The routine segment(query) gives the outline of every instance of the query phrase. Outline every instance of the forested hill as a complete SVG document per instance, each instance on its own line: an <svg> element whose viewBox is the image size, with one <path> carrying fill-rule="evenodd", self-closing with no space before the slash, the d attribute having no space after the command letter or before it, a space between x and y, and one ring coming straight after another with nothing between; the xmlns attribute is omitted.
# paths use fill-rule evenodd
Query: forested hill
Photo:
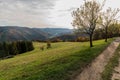
<svg viewBox="0 0 120 80"><path fill-rule="evenodd" d="M0 40L1 42L6 41L10 41L25 40L45 40L51 37L63 34L70 32L72 31L70 29L58 28L54 29L56 28L48 28L50 29L46 28L32 28L24 27L10 26L1 26L0 29Z"/></svg>
<svg viewBox="0 0 120 80"><path fill-rule="evenodd" d="M53 37L60 36L66 34L72 34L73 33L73 29L63 28L41 28L41 30L48 33L49 34L51 34L50 38Z"/></svg>

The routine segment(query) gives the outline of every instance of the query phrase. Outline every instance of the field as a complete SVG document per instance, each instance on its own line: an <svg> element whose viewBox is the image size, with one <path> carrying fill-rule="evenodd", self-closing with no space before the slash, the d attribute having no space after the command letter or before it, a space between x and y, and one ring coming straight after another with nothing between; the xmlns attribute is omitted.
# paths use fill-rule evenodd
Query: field
<svg viewBox="0 0 120 80"><path fill-rule="evenodd" d="M52 48L50 49L46 49L43 51L39 50L40 46L45 45L46 45L46 43L42 43L34 42L35 51L34 49L33 51L18 55L13 58L11 58L3 60L0 61L0 80L70 80L70 78L75 77L73 76L77 74L77 72L79 72L87 65L97 56L102 52L105 48L112 40L111 38L108 42L109 43L105 43L104 40L102 40L94 41L94 47L92 48L89 47L89 42L81 42L83 43L77 42L66 42L52 43Z"/></svg>

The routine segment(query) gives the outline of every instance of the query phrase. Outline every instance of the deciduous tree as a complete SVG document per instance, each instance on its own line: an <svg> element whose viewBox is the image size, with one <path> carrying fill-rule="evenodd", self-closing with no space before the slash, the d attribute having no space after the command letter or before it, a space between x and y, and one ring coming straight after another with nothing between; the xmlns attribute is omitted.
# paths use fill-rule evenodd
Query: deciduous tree
<svg viewBox="0 0 120 80"><path fill-rule="evenodd" d="M105 42L107 42L108 34L108 27L112 24L110 23L114 23L114 21L118 18L116 17L120 10L118 8L113 10L110 8L109 8L101 14L102 24L101 22L103 29L104 27L105 33Z"/></svg>
<svg viewBox="0 0 120 80"><path fill-rule="evenodd" d="M100 14L101 11L104 5L105 1L101 4L95 0L89 1L87 1L85 0L83 5L79 8L77 10L73 11L72 16L73 16L73 20L72 24L77 30L81 30L81 32L84 32L88 34L89 35L90 43L90 47L93 47L92 40L94 31L98 22L98 21Z"/></svg>

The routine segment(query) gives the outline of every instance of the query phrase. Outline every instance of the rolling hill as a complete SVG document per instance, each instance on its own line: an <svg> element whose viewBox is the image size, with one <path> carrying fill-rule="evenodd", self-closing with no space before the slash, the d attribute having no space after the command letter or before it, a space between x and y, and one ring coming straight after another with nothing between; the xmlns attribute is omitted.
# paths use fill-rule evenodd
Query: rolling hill
<svg viewBox="0 0 120 80"><path fill-rule="evenodd" d="M0 61L0 80L74 80L70 78L75 77L73 76L72 75L77 72L76 71L80 70L80 71L84 69L87 65L93 61L93 59L101 53L112 40L108 40L110 41L107 43L103 41L105 40L96 40L98 41L94 41L94 47L92 48L89 47L89 43L87 42L79 43L81 42L66 42L52 43L52 48L48 49L46 49L43 51L39 49L41 45L42 46L46 46L46 43L42 43L34 42L34 47L35 49L33 51L27 52L26 53L15 56L13 58L5 59Z"/></svg>
<svg viewBox="0 0 120 80"><path fill-rule="evenodd" d="M54 37L58 35L64 34L72 31L70 29L58 28L31 28L25 27L11 26L1 26L0 29L0 40L1 42L6 41L11 41L26 40L45 40L49 38L54 36Z"/></svg>
<svg viewBox="0 0 120 80"><path fill-rule="evenodd" d="M73 32L73 30L72 29L62 28L41 28L41 30L48 33L49 34L50 34L52 35L48 38L53 38L54 37L66 34L72 34Z"/></svg>
<svg viewBox="0 0 120 80"><path fill-rule="evenodd" d="M47 33L43 32L42 31L38 32L30 28L22 27L11 27L8 26L4 27L0 27L0 41L10 41L23 40L43 40L47 39L47 35L49 35Z"/></svg>

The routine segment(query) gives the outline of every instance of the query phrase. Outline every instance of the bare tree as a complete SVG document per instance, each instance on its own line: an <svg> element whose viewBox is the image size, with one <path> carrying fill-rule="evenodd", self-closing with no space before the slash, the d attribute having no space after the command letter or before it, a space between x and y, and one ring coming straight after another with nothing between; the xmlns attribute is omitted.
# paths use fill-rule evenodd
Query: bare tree
<svg viewBox="0 0 120 80"><path fill-rule="evenodd" d="M110 8L109 7L106 11L101 14L101 16L102 24L101 22L103 29L104 27L105 33L105 42L107 42L108 34L108 27L112 24L110 23L114 23L114 22L117 18L116 17L120 10L118 8L113 10Z"/></svg>
<svg viewBox="0 0 120 80"><path fill-rule="evenodd" d="M104 5L105 1L101 4L96 1L97 0L87 1L85 0L83 5L79 8L77 10L73 11L72 15L73 17L73 22L72 23L75 28L82 31L83 32L87 33L89 35L90 43L90 47L93 47L92 40L93 34L96 27L96 25L98 21L99 15L101 14L99 14L101 11Z"/></svg>

